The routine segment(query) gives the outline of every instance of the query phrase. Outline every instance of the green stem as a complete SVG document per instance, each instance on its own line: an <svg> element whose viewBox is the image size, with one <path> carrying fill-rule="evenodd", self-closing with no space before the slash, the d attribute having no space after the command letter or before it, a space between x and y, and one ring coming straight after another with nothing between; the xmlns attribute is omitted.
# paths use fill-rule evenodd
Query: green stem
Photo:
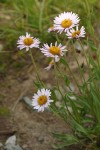
<svg viewBox="0 0 100 150"><path fill-rule="evenodd" d="M75 47L74 49L74 53L75 59L77 63L79 70L81 78L81 80L83 84L87 82L86 81L82 71L78 61L76 55ZM88 92L88 88L86 83L86 88ZM83 82L82 80L83 77ZM74 48L74 45L73 46ZM84 90L84 92L85 92L85 91Z"/></svg>
<svg viewBox="0 0 100 150"><path fill-rule="evenodd" d="M61 41L59 38L57 32L56 35L56 39L59 44Z"/></svg>
<svg viewBox="0 0 100 150"><path fill-rule="evenodd" d="M86 82L85 81L85 79L82 71L80 65L76 56L76 53L75 48L73 43L74 56L75 59L77 63L78 67L80 71L79 71L81 79L81 82ZM82 80L83 77L83 81Z"/></svg>
<svg viewBox="0 0 100 150"><path fill-rule="evenodd" d="M55 108L54 107L56 106L52 107L50 105L51 112L52 110L54 114L57 114L55 115L62 117L60 118L64 118L62 119L67 123L70 123L68 122L67 122L67 118L65 117L68 117L62 114L61 113L59 109ZM71 124L69 124L69 125L70 125Z"/></svg>
<svg viewBox="0 0 100 150"><path fill-rule="evenodd" d="M80 39L78 39L79 42L81 46L84 56L85 57L88 68L90 68L89 65L88 58L85 51Z"/></svg>
<svg viewBox="0 0 100 150"><path fill-rule="evenodd" d="M77 118L74 117L73 114L69 111L69 109L68 109L68 105L66 104L66 100L62 92L61 91L59 87L58 76L57 76L58 74L57 74L57 66L56 66L56 62L54 61L55 77L56 77L57 86L58 90L62 96L63 101L66 108L66 111L65 112L66 112L66 115L68 114L71 118L77 122ZM71 126L71 122L67 120L67 122ZM78 116L78 122L80 122L80 120ZM61 118L62 117L62 114L60 113ZM63 116L64 119L66 120ZM79 87L79 86L78 87ZM67 111L67 112L66 111Z"/></svg>
<svg viewBox="0 0 100 150"><path fill-rule="evenodd" d="M57 77L56 64L54 60L54 64L55 74L57 85L57 87L61 95L63 100L68 113L70 116L71 117L75 120L75 119L71 113L70 112L66 103L65 97L63 95L59 87L58 77ZM67 116L67 113L66 114Z"/></svg>
<svg viewBox="0 0 100 150"><path fill-rule="evenodd" d="M64 78L64 76L60 70L58 66L56 66L57 69L60 74L61 77ZM73 90L69 87L71 86L68 86L69 90L71 91Z"/></svg>
<svg viewBox="0 0 100 150"><path fill-rule="evenodd" d="M57 88L61 95L65 105L68 110L65 100L65 99L60 89L58 80L56 68L56 63L54 59L54 68L56 81ZM66 115L67 117L67 112Z"/></svg>
<svg viewBox="0 0 100 150"><path fill-rule="evenodd" d="M37 79L39 82L39 84L40 82L43 87L43 83L42 83L40 78L39 75L35 62L33 57L31 49L30 48L29 52L32 62L36 72L37 78Z"/></svg>
<svg viewBox="0 0 100 150"><path fill-rule="evenodd" d="M57 70L56 72L57 68L56 70L56 63L54 59L54 68L56 81L56 84L59 91L63 98L63 95L59 87L59 84L57 74Z"/></svg>
<svg viewBox="0 0 100 150"><path fill-rule="evenodd" d="M71 74L78 88L80 93L81 93L81 91L78 83L74 75L74 74L70 68L69 64L66 62L67 67L69 70L69 71ZM66 60L65 59L65 61L66 61Z"/></svg>

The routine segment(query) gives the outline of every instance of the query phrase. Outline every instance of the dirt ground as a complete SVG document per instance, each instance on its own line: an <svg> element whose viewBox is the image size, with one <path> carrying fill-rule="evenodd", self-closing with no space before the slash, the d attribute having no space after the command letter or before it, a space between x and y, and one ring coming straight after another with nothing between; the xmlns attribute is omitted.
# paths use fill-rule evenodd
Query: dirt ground
<svg viewBox="0 0 100 150"><path fill-rule="evenodd" d="M70 129L66 123L60 118L49 111L44 111L43 113L39 113L33 110L26 104L21 99L26 96L27 97L31 99L33 95L36 90L34 86L33 87L33 82L35 78L35 73L32 64L28 63L27 65L22 68L23 69L17 72L13 72L13 70L9 69L8 74L4 78L0 80L0 85L1 99L4 98L1 102L2 105L7 107L10 111L11 115L8 120L12 122L13 129L16 130L17 142L24 150L53 150L53 145L57 143L57 140L53 137L52 132L59 133L69 133ZM49 72L44 69L45 65L47 64L44 65L45 61L40 67L41 77L44 82L49 86L47 87L51 87L54 83L55 78L54 77L53 70L52 68ZM70 64L73 71L77 74L78 74L77 67L74 60L71 57L70 53L67 57L70 61L71 59L73 60L69 62L72 64ZM80 57L80 54L77 54L80 60L80 64L84 61L83 57ZM40 61L44 62L43 61L44 57L42 57ZM38 62L38 66L39 64L41 62ZM75 150L75 149L76 148L72 149ZM9 122L8 125L9 127Z"/></svg>

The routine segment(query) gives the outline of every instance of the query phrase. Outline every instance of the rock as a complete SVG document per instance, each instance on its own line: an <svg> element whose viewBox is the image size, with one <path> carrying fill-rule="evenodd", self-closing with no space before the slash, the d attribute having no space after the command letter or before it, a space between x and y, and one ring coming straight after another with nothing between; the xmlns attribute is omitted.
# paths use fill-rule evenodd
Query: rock
<svg viewBox="0 0 100 150"><path fill-rule="evenodd" d="M75 85L74 87L73 83L70 83L69 88L70 86L71 91L73 91L74 93L75 89Z"/></svg>
<svg viewBox="0 0 100 150"><path fill-rule="evenodd" d="M7 144L5 147L6 150L24 150L18 145Z"/></svg>
<svg viewBox="0 0 100 150"><path fill-rule="evenodd" d="M58 101L54 104L59 108L61 107L61 103L62 102Z"/></svg>
<svg viewBox="0 0 100 150"><path fill-rule="evenodd" d="M0 141L0 148L4 146L3 145Z"/></svg>
<svg viewBox="0 0 100 150"><path fill-rule="evenodd" d="M4 149L5 148L7 150L22 150L22 148L18 145L16 145L16 136L14 135L10 137L9 137L6 142L5 145Z"/></svg>
<svg viewBox="0 0 100 150"><path fill-rule="evenodd" d="M82 48L80 44L78 43L80 42L75 42L74 46L76 50L81 51L82 51Z"/></svg>
<svg viewBox="0 0 100 150"><path fill-rule="evenodd" d="M26 104L30 107L32 108L32 100L31 100L27 97L23 97L22 99L25 103Z"/></svg>
<svg viewBox="0 0 100 150"><path fill-rule="evenodd" d="M6 142L5 144L7 145L8 144L15 145L16 143L16 136L14 135L10 137L9 137Z"/></svg>
<svg viewBox="0 0 100 150"><path fill-rule="evenodd" d="M80 52L82 51L82 48L79 42L75 42L74 46L77 51ZM87 51L88 50L88 46L87 45L83 45L84 50Z"/></svg>
<svg viewBox="0 0 100 150"><path fill-rule="evenodd" d="M61 98L61 95L58 90L55 90L55 93L59 101L60 99L61 101L62 96Z"/></svg>

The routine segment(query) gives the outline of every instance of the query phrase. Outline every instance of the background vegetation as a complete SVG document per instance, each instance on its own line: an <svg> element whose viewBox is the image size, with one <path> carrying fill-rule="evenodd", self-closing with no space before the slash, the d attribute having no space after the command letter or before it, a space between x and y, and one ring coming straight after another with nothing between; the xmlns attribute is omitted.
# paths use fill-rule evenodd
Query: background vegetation
<svg viewBox="0 0 100 150"><path fill-rule="evenodd" d="M76 13L80 15L81 20L81 24L85 26L87 34L90 38L95 44L98 40L98 35L95 33L94 28L98 28L99 15L100 11L100 1L98 0L87 0L81 1L83 0L77 0L73 2L73 0L27 0L29 1L21 0L0 0L0 35L1 51L2 49L2 44L3 46L3 50L4 50L1 54L0 52L0 76L5 76L8 66L7 64L11 64L13 62L13 58L11 57L11 53L7 53L12 50L12 53L15 53L17 50L16 46L16 42L19 36L23 34L25 34L26 31L31 33L36 37L40 38L41 42L49 42L54 41L56 37L52 34L48 34L47 30L51 25L52 27L52 21L55 16L64 11L71 11ZM17 68L17 69L24 66L19 63L18 64L14 63L13 68ZM24 55L20 52L18 52L20 56ZM6 51L5 56L4 53L5 50Z"/></svg>
<svg viewBox="0 0 100 150"><path fill-rule="evenodd" d="M99 0L88 0L80 1L82 0L77 0L73 2L73 0L29 0L27 1L23 0L17 1L19 0L2 0L0 3L1 10L0 11L1 15L0 38L2 40L6 40L6 45L13 46L14 46L16 42L15 42L19 35L23 34L27 31L31 32L36 36L40 38L42 42L44 42L48 40L50 43L50 39L52 39L52 37L47 33L47 29L51 26L52 26L52 21L55 16L64 11L71 11L76 13L80 15L82 25L84 25L89 34L92 36L94 35L94 31L93 27L95 27L97 21L99 16L99 12L100 4Z"/></svg>

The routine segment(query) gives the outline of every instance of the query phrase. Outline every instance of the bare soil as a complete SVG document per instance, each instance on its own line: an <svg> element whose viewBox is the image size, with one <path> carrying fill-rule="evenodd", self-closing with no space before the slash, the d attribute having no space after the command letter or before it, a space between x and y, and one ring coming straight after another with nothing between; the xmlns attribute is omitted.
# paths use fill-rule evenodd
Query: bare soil
<svg viewBox="0 0 100 150"><path fill-rule="evenodd" d="M26 96L30 98L31 100L33 95L36 90L34 86L33 87L33 82L35 79L35 73L32 64L31 65L29 60L29 63L20 70L18 72L14 71L9 67L10 68L6 77L2 78L0 81L1 82L0 87L1 96L0 101L2 106L6 106L10 111L10 117L8 117L9 121L7 125L9 126L9 122L12 122L12 130L16 130L17 142L24 150L53 150L53 145L58 143L58 141L53 137L52 133L63 133L65 134L70 133L70 129L66 123L60 118L49 111L44 111L43 113L39 113L33 110L29 107L22 101L21 100L22 97ZM44 70L45 65L44 64L43 57L41 57L41 60L37 62L39 66L42 80L49 86L47 87L52 87L53 84L54 86L54 80L55 80L52 68L51 71L47 72L48 71ZM69 54L68 60L72 60L70 65L71 65L72 70L77 74L78 74L77 67L74 61L70 56ZM80 57L80 61L81 63L84 61L82 57L81 58L79 53L77 57ZM74 148L69 148L75 150L75 146ZM6 136L5 141L6 139L9 136ZM43 63L41 65L40 61L41 62Z"/></svg>

